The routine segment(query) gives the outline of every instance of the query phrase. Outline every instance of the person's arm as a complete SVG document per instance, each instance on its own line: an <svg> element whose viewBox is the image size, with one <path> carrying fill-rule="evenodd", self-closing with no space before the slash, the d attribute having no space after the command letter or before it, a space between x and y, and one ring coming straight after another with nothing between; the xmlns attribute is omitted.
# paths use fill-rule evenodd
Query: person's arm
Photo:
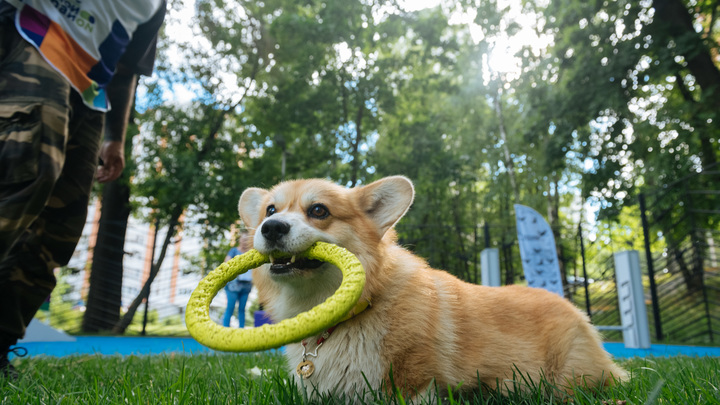
<svg viewBox="0 0 720 405"><path fill-rule="evenodd" d="M134 99L137 82L137 75L119 65L117 71L107 89L108 98L112 109L106 115L105 138L100 151L100 157L103 163L97 170L97 178L99 182L103 183L115 180L120 176L125 165L124 147L125 141L125 136Z"/></svg>
<svg viewBox="0 0 720 405"><path fill-rule="evenodd" d="M235 252L236 248L232 247L228 252L224 260L224 262L226 262L233 258L236 254L237 256L237 252Z"/></svg>

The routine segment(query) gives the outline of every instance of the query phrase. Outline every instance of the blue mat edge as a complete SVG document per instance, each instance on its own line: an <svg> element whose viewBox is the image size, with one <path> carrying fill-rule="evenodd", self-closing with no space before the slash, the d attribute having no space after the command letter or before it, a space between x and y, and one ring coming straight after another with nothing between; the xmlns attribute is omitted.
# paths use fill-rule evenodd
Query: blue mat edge
<svg viewBox="0 0 720 405"><path fill-rule="evenodd" d="M76 342L24 342L19 345L28 349L28 356L47 356L58 357L88 354L106 355L111 356L115 355L126 356L134 355L181 354L195 354L222 353L203 346L191 337L104 337L76 336ZM695 357L720 357L720 347L669 345L654 344L648 349L628 349L624 347L623 343L607 342L603 346L615 359L652 356L659 357L669 357L681 355Z"/></svg>

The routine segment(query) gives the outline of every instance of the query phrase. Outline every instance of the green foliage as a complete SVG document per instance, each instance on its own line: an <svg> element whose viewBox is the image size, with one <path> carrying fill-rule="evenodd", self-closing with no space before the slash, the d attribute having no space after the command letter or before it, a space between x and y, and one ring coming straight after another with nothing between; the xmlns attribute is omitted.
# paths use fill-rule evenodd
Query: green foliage
<svg viewBox="0 0 720 405"><path fill-rule="evenodd" d="M204 224L202 235L208 243L206 263L212 263L226 243L222 235L237 221L236 200L248 186L269 187L287 178L327 177L343 185L363 184L385 175L404 174L414 181L418 198L399 229L400 240L437 266L477 282L477 250L484 245L480 225L491 223L491 245L503 248L507 282L513 282L521 267L515 250L513 203L523 203L546 215L556 234L563 261L572 263L574 236L582 204L589 199L603 209L600 218L619 223L618 228L633 228L638 219L621 215L625 206L637 205L636 194L670 182L717 160L718 131L717 94L711 84L714 65L698 70L694 57L718 53L717 5L712 2L587 2L576 0L512 3L463 1L407 13L393 1L293 1L202 0L195 4L191 44L178 41L167 31L161 42L157 77L147 81L148 108L140 118L140 140L136 146L138 173L133 180L134 201L153 210L150 215L168 224L179 212ZM520 63L518 72L495 72L489 62L505 37L521 41L528 30L552 40L547 47L527 43L516 56ZM682 30L675 20L653 9L663 5L679 9L695 22L697 30ZM184 102L167 101L178 88L189 89L194 99ZM530 28L516 16L518 11L533 18ZM718 221L700 224L716 230Z"/></svg>
<svg viewBox="0 0 720 405"><path fill-rule="evenodd" d="M171 107L158 107L145 113L152 136L144 136L141 141L143 161L139 168L139 173L135 180L135 196L142 199L145 206L155 212L154 217L165 219L173 212L188 209L188 215L197 220L231 224L237 216L236 211L238 192L249 185L240 165L248 152L242 148L244 138L241 131L231 130L222 131L225 112L197 103L192 110L181 110Z"/></svg>
<svg viewBox="0 0 720 405"><path fill-rule="evenodd" d="M709 106L717 105L720 76L716 62L701 70L688 62L697 54L716 53L719 46L717 40L700 42L694 29L689 25L683 30L667 30L668 25L692 15L701 21L714 13L713 7L695 9L678 0L652 3L625 1L600 3L558 0L552 1L544 12L549 22L547 29L555 34L556 42L552 52L556 61L557 79L553 86L558 114L567 122L568 130L577 130L580 156L594 163L583 179L583 189L603 199L617 200L621 205L626 195L683 177L691 170L712 165L717 159L718 143L717 109ZM657 11L657 7L674 8L672 17ZM704 74L715 77L714 85L701 79Z"/></svg>

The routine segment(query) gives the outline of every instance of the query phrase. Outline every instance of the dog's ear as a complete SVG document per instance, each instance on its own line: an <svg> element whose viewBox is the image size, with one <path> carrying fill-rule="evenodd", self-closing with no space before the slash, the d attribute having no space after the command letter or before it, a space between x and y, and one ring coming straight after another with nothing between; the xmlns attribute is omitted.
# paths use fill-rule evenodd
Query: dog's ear
<svg viewBox="0 0 720 405"><path fill-rule="evenodd" d="M393 176L381 179L368 185L356 189L361 208L371 220L375 223L380 235L384 235L386 231L394 225L406 213L413 201L414 197L414 189L411 181L407 178L403 176Z"/></svg>
<svg viewBox="0 0 720 405"><path fill-rule="evenodd" d="M268 191L260 188L247 188L242 194L239 200L238 209L240 216L246 226L252 228L258 227L263 217L264 211L264 207L261 206L264 198L268 193Z"/></svg>

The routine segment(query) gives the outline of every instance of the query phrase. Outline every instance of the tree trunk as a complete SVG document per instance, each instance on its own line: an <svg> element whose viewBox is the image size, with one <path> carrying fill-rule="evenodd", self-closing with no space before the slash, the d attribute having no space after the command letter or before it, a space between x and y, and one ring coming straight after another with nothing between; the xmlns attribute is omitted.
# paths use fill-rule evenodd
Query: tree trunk
<svg viewBox="0 0 720 405"><path fill-rule="evenodd" d="M109 183L104 186L102 197L102 210L89 280L90 284L87 300L87 308L83 316L82 331L93 333L105 330L110 330L120 318L121 296L123 272L124 245L128 219L131 209L129 202L130 191L127 181L124 175L121 179Z"/></svg>
<svg viewBox="0 0 720 405"><path fill-rule="evenodd" d="M512 227L509 227L509 230L501 232L501 245L505 270L505 285L510 285L514 284L515 276L515 272L512 260L512 255L513 239L508 237L510 235L516 235L516 233L512 231ZM510 216L510 199L508 195L500 196L501 203L502 223L505 224L513 219ZM507 218L505 214L508 214Z"/></svg>
<svg viewBox="0 0 720 405"><path fill-rule="evenodd" d="M513 264L512 247L512 243L508 244L503 244L502 246L504 266L505 268L505 285L513 285L515 282L515 272Z"/></svg>
<svg viewBox="0 0 720 405"><path fill-rule="evenodd" d="M502 107L502 87L500 87L496 96L494 99L494 108L499 122L498 126L501 139L503 143L503 149L505 161L504 161L508 174L515 199L514 203L519 205L521 201L520 198L519 187L516 180L513 160L509 150L507 133L506 132Z"/></svg>
<svg viewBox="0 0 720 405"><path fill-rule="evenodd" d="M89 285L86 307L81 327L82 332L93 333L111 330L114 324L119 320L122 302L122 283L124 271L124 247L129 215L132 211L130 203L130 179L133 173L132 166L125 168L119 178L103 186L101 211L96 242L93 252L93 257L90 270ZM130 114L124 149L125 162L131 162L133 135L137 128L133 123L135 112L134 104Z"/></svg>
<svg viewBox="0 0 720 405"><path fill-rule="evenodd" d="M654 22L651 27L654 37L666 44L671 41L684 46L675 48L684 57L687 64L687 68L694 77L697 83L702 90L703 98L702 104L715 111L720 102L720 71L713 61L713 57L700 34L695 31L691 15L683 2L678 0L656 0L652 3L655 10ZM717 135L717 131L702 131L696 131L700 140L701 146L701 158L703 167L708 167L717 162L717 150L713 145L712 139Z"/></svg>
<svg viewBox="0 0 720 405"><path fill-rule="evenodd" d="M121 320L116 323L113 328L113 332L117 334L124 334L127 328L133 320L135 314L141 303L149 297L150 289L151 285L158 273L166 255L170 243L177 230L179 219L183 210L177 207L172 214L168 226L168 230L164 239L160 254L157 260L152 264L150 273L137 297L133 301L128 308L128 310Z"/></svg>
<svg viewBox="0 0 720 405"><path fill-rule="evenodd" d="M453 197L453 207L452 212L455 229L454 235L457 239L457 245L456 249L460 251L456 254L461 259L460 268L454 267L455 274L457 275L465 281L469 282L473 282L470 272L469 263L470 256L468 255L466 247L467 239L463 237L463 228L464 223L460 215L461 209L460 193L459 193Z"/></svg>
<svg viewBox="0 0 720 405"><path fill-rule="evenodd" d="M701 291L703 287L703 273L695 271L691 266L689 266L683 255L684 251L677 245L669 245L670 256L670 260L674 260L674 261L682 276L688 291L693 292Z"/></svg>
<svg viewBox="0 0 720 405"><path fill-rule="evenodd" d="M351 154L352 158L351 165L351 187L354 187L357 183L359 175L359 168L360 164L359 155L359 146L362 139L362 135L361 126L363 118L364 111L364 107L362 103L361 103L358 109L355 122L356 134L354 141L353 141Z"/></svg>
<svg viewBox="0 0 720 405"><path fill-rule="evenodd" d="M563 249L560 231L559 211L560 201L558 189L558 180L554 179L552 183L552 190L548 190L548 221L552 231L556 248L556 252L563 290L568 298L569 291L568 286L566 268L566 264L563 255Z"/></svg>

